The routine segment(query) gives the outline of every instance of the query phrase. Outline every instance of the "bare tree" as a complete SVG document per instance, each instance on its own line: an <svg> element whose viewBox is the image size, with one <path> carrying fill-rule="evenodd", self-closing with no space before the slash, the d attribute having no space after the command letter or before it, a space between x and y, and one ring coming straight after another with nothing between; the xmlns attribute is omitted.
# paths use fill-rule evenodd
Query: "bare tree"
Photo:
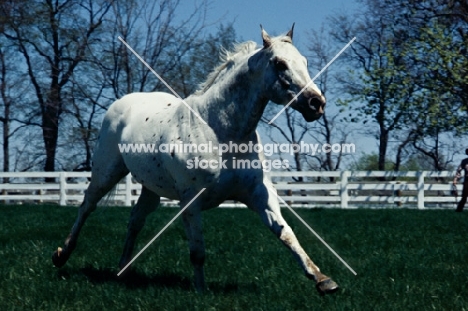
<svg viewBox="0 0 468 311"><path fill-rule="evenodd" d="M4 18L2 28L2 35L11 42L22 56L25 64L27 73L34 90L34 94L28 94L34 96L39 106L36 112L40 120L45 151L44 171L54 171L60 122L64 107L64 94L69 86L72 77L75 71L87 58L87 53L94 45L99 43L99 31L106 15L112 6L110 1L75 0L30 2L22 0L23 1L3 1L0 5L0 11Z"/></svg>
<svg viewBox="0 0 468 311"><path fill-rule="evenodd" d="M310 137L319 144L329 144L327 145L340 144L342 147L353 131L352 125L342 121L341 109L337 104L339 101L337 95L340 89L336 76L339 72L338 68L340 61L338 60L334 67L330 68L319 76L316 81L317 84L324 94L327 99L327 108L322 118L318 120L312 131L309 132ZM333 44L323 25L320 30L311 30L308 35L309 66L312 70L317 72L327 64L337 53L337 46ZM319 170L335 171L339 169L344 157L348 155L341 148L338 152L322 152L312 155L308 155L307 160L310 167Z"/></svg>
<svg viewBox="0 0 468 311"><path fill-rule="evenodd" d="M17 122L18 118L21 113L19 106L25 102L22 95L26 90L29 85L24 83L25 76L16 69L18 66L18 59L9 47L5 44L0 50L0 105L2 112L0 115L0 121L2 124L2 148L3 162L2 168L5 173L11 170L11 165L10 161L12 156L12 147L11 142L13 137L19 138L20 136L21 129L25 126ZM9 178L3 178L3 182L8 182Z"/></svg>
<svg viewBox="0 0 468 311"><path fill-rule="evenodd" d="M0 3L0 36L21 59L24 66L19 67L27 77L26 81L31 87L21 98L20 112L16 120L26 127L24 133L32 133L30 127L41 128L43 147L30 142L29 146L39 147L34 152L26 147L15 147L19 157L14 163L19 167L31 167L31 159L38 164L38 155L43 157L43 168L47 171L53 171L57 165L62 169L89 170L91 163L91 154L102 115L114 100L128 93L140 91L167 90L161 83L117 38L122 37L159 73L183 95L185 86L180 82L180 63L187 63L191 51L203 44L202 35L207 26L206 19L208 1L195 2L191 12L177 0L142 1L45 0L31 2L7 0Z"/></svg>
<svg viewBox="0 0 468 311"><path fill-rule="evenodd" d="M114 3L112 13L112 26L109 30L110 34L105 43L104 55L95 55L103 73L104 78L112 90L112 98L118 98L128 93L148 91L167 91L166 87L117 38L120 37L132 47L150 66L172 85L174 89L182 94L184 90L175 78L179 78L178 67L182 60L189 55L189 52L200 44L200 39L203 30L207 27L206 16L208 5L207 1L202 1L194 6L192 12L182 20L176 21L176 14L180 8L180 0L163 0L157 1L146 0L142 1L118 1Z"/></svg>

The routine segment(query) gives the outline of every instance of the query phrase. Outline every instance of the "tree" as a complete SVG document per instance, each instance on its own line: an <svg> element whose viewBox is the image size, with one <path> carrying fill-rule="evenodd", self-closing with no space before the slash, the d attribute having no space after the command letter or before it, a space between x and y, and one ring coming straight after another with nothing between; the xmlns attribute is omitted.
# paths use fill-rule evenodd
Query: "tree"
<svg viewBox="0 0 468 311"><path fill-rule="evenodd" d="M120 37L127 43L157 72L182 96L184 92L183 83L178 84L179 74L181 63L191 55L191 51L198 48L201 43L201 37L207 26L206 20L206 13L208 4L205 0L197 3L192 12L184 19L176 23L176 14L180 6L180 0L163 0L157 1L145 0L143 1L117 1L113 7L112 18L113 22L109 30L110 34L103 43L105 47L103 56L96 54L96 62L101 68L102 74L112 91L111 98L119 98L126 94L134 92L153 91L168 91L162 82L154 76L152 72L121 42L116 38Z"/></svg>
<svg viewBox="0 0 468 311"><path fill-rule="evenodd" d="M467 37L466 16L466 4L461 2L428 0L422 1L407 0L401 1L379 0L362 0L363 11L354 17L343 15L331 19L331 34L339 43L347 42L352 35L359 34L358 39L351 47L352 51L347 60L351 64L349 74L340 79L345 91L351 96L351 100L344 104L356 103L358 108L351 112L348 119L357 122L371 122L376 124L378 129L373 133L379 142L379 169L385 169L385 161L389 155L389 142L397 143L395 157L395 170L399 169L405 148L412 146L414 150L437 157L439 147L435 144L433 152L423 148L428 145L428 137L436 144L441 141L441 135L445 135L457 128L458 135L466 130L465 122L460 122L466 117L467 89L467 69L468 65L466 50ZM435 169L442 168L436 164Z"/></svg>
<svg viewBox="0 0 468 311"><path fill-rule="evenodd" d="M314 125L313 129L309 133L310 138L320 144L328 144L330 145L338 143L342 145L345 144L352 131L349 124L343 124L339 121L341 117L336 105L337 102L336 95L338 88L330 86L338 84L335 83L338 72L330 67L317 78L316 83L327 99L327 106L322 117ZM308 50L311 55L308 57L309 65L314 71L318 71L328 63L337 52L336 46L334 46L326 32L323 25L319 31L311 30L309 34L308 46ZM339 153L328 152L324 153L322 152L307 156L307 160L311 168L318 170L334 171L339 169L345 155L341 149Z"/></svg>
<svg viewBox="0 0 468 311"><path fill-rule="evenodd" d="M339 81L343 86L343 91L349 94L351 98L346 104L361 102L349 114L347 121L361 122L365 123L369 121L377 123L377 129L374 133L379 143L379 154L378 169L384 171L390 138L393 132L405 126L412 99L415 93L415 89L409 78L405 73L407 65L406 53L407 49L406 34L404 26L401 22L400 13L378 0L363 1L364 11L357 16L351 16L343 15L331 18L331 36L341 44L348 42L355 35L359 34L358 38L351 46L351 51L343 56L350 66L348 74L341 77Z"/></svg>
<svg viewBox="0 0 468 311"><path fill-rule="evenodd" d="M468 42L468 4L463 1L413 1L409 0L390 4L395 6L395 10L408 10L415 13L407 16L409 51L408 56L410 68L406 73L418 90L413 102L414 108L409 117L411 144L413 149L431 159L433 170L446 170L454 154L458 151L452 142L459 141L468 128L465 121L468 110L468 55L465 47ZM460 145L458 149L464 149Z"/></svg>
<svg viewBox="0 0 468 311"><path fill-rule="evenodd" d="M0 10L2 14L2 34L14 46L24 59L27 74L34 90L34 94L27 94L34 97L38 104L36 108L31 107L31 113L40 117L40 122L45 150L44 171L54 171L60 122L65 105L64 96L70 86L70 82L75 71L87 58L87 52L99 43L99 31L106 15L111 7L111 2L104 1L78 0L54 1L50 0L40 1L23 1L5 1L0 4Z"/></svg>
<svg viewBox="0 0 468 311"><path fill-rule="evenodd" d="M138 1L134 0L126 1L59 0L13 1L0 2L0 38L8 44L10 52L21 58L22 66L14 74L17 78L23 73L32 87L23 94L17 106L21 111L15 119L23 125L26 132L33 132L32 127L41 128L43 146L37 146L33 136L29 137L39 152L26 149L20 150L23 157L29 154L42 155L44 159L43 169L50 172L58 166L62 169L89 170L91 165L91 153L102 116L111 102L128 93L140 91L167 91L166 87L116 38L120 36L134 48L152 67L172 84L182 96L185 92L184 87L191 90L196 79L187 78L188 83L179 83L181 63L189 65L188 59L196 54L195 50L207 45L202 38L206 26L207 1L196 2L191 13L185 8L186 17L177 16L181 6L180 0ZM234 36L232 27L226 32ZM224 37L215 42L224 42Z"/></svg>

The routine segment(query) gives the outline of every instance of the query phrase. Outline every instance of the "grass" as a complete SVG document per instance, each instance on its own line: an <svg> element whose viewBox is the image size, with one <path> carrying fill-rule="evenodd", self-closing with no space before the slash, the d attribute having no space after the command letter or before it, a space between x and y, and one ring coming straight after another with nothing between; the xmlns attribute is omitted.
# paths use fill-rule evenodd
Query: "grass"
<svg viewBox="0 0 468 311"><path fill-rule="evenodd" d="M130 208L100 208L90 217L83 230L76 250L65 267L58 269L53 266L50 258L53 250L62 244L76 216L77 208L52 206L0 206L0 310L282 310L466 310L468 305L468 244L467 239L468 213L455 213L451 210L347 210L329 209L297 210L301 216L358 272L355 277L287 210L282 211L307 252L323 271L340 284L341 288L337 294L322 297L317 294L313 283L306 278L290 254L262 224L254 213L243 209L215 209L204 213L204 229L207 248L206 277L209 290L205 295L197 295L192 284L192 270L189 260L187 242L179 219L134 262L132 272L124 279L117 277L117 264L123 245ZM139 237L137 249L141 249L176 213L176 209L162 208L149 217L146 226Z"/></svg>

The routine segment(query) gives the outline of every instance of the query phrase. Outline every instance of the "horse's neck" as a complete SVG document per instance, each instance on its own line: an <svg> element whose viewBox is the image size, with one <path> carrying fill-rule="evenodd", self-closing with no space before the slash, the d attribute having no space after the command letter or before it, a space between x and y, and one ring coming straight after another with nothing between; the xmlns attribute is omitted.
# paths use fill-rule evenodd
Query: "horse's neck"
<svg viewBox="0 0 468 311"><path fill-rule="evenodd" d="M221 140L229 140L236 141L249 138L255 130L268 101L267 99L262 97L261 82L256 80L261 79L261 75L255 76L249 73L247 67L241 66L234 75L226 78L212 86L203 94L197 96L196 100L198 110L201 116L216 133Z"/></svg>

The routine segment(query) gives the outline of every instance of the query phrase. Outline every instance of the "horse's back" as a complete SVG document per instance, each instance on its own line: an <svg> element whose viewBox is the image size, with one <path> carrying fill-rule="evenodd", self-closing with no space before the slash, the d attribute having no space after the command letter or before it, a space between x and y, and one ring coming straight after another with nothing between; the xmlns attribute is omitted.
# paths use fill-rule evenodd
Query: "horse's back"
<svg viewBox="0 0 468 311"><path fill-rule="evenodd" d="M105 115L100 131L93 158L93 163L105 161L106 158L115 154L116 157L120 157L119 143L125 142L125 132L131 134L127 134L127 138L133 136L139 132L139 127L143 124L145 119L144 115L155 114L165 112L164 105L170 102L176 102L180 100L168 93L156 92L152 93L133 93L126 95L112 103ZM136 116L143 115L139 118L144 120L135 120Z"/></svg>

